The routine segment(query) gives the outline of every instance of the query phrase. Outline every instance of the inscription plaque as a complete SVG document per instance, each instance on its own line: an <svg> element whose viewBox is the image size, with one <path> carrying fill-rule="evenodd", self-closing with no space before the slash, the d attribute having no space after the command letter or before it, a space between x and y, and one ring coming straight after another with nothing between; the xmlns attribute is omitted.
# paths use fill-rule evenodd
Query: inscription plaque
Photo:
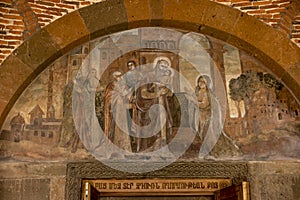
<svg viewBox="0 0 300 200"><path fill-rule="evenodd" d="M83 189L82 193L85 199L88 195L89 187L97 190L100 196L151 196L155 195L166 196L174 196L197 195L213 195L215 191L219 190L232 185L231 179L125 179L104 179L100 180L82 180Z"/></svg>

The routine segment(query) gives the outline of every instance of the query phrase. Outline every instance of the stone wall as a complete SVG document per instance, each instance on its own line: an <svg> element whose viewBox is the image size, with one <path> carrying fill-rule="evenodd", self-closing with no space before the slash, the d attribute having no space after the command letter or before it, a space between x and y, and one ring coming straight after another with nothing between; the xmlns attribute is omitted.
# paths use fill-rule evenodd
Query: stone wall
<svg viewBox="0 0 300 200"><path fill-rule="evenodd" d="M0 52L0 63L17 47L25 40L38 30L69 13L97 2L101 2L103 0L91 0L87 1L81 0L71 0L67 1L61 0L48 0L44 1L34 0L3 0L0 4ZM300 44L300 13L300 3L296 0L260 0L256 1L246 0L214 0L214 1L239 10L249 15L254 16L260 20L276 29L285 33L287 37L297 44ZM140 1L136 1L137 4Z"/></svg>
<svg viewBox="0 0 300 200"><path fill-rule="evenodd" d="M1 163L0 168L0 199L3 200L7 199L14 200L42 200L60 200L64 199L65 188L66 178L66 164L60 163L51 163L47 162L43 163L38 163L30 162L32 163L16 162L9 162L7 163Z"/></svg>
<svg viewBox="0 0 300 200"><path fill-rule="evenodd" d="M250 186L251 200L293 200L300 200L300 162L283 162L279 161L277 162L250 162L248 166L249 166L249 175Z"/></svg>
<svg viewBox="0 0 300 200"><path fill-rule="evenodd" d="M61 163L23 163L13 162L0 165L0 199L23 200L31 199L32 200L57 200L68 199L68 197L65 198L65 193L68 188L66 185L67 173L67 164ZM200 178L204 175L210 174L210 177L222 176L221 178L229 174L233 176L244 175L243 170L248 173L248 177L243 177L239 180L246 180L250 182L250 186L251 200L300 200L300 162L278 162L247 162L241 165L241 162L234 168L234 163L227 165L223 163L222 166L232 166L231 169L234 169L231 173L214 174L213 169L217 169L216 164L212 165L211 172L191 174L194 178L198 176ZM74 177L80 177L84 172L87 178L92 174L94 178L99 174L105 174L105 178L112 175L110 168L100 167L96 170L92 167L100 164L85 163L68 165L78 173L76 175L69 173ZM165 176L174 178L174 174L169 174L165 173L169 167L165 169L152 173L157 177ZM132 176L127 176L119 172L119 177L125 178L132 178ZM176 175L178 176L182 175L179 168ZM78 188L77 194L80 194L80 184ZM219 168L225 171L231 168ZM246 166L246 168L238 168L242 166ZM71 200L77 200L76 198Z"/></svg>

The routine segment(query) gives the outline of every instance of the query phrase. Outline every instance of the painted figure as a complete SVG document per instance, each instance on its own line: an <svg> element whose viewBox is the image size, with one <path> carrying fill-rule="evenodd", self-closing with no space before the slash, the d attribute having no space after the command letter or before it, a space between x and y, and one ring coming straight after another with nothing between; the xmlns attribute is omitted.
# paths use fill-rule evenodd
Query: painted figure
<svg viewBox="0 0 300 200"><path fill-rule="evenodd" d="M135 61L128 61L127 63L128 71L124 74L124 78L126 82L127 86L129 90L134 91L135 87L140 80L141 76L141 75L137 69L136 70L136 65Z"/></svg>
<svg viewBox="0 0 300 200"><path fill-rule="evenodd" d="M172 124L172 118L171 114L170 107L167 97L173 95L169 85L171 81L172 76L172 72L170 60L166 57L158 57L154 62L154 70L152 74L150 72L147 76L148 79L145 84L141 84L141 86L137 91L136 95L137 119L134 119L134 122L138 125L137 134L140 137L137 148L137 151L145 151L154 150L163 146L166 142L167 138L171 131ZM145 137L150 135L152 137ZM156 104L160 105L155 107ZM162 109L164 109L164 113Z"/></svg>
<svg viewBox="0 0 300 200"><path fill-rule="evenodd" d="M104 119L105 117L104 124L104 132L107 138L108 137L112 142L113 140L113 128L111 127L114 127L113 113L112 102L112 95L117 82L121 77L121 72L117 71L113 73L113 81L108 84L105 90L104 99Z"/></svg>
<svg viewBox="0 0 300 200"><path fill-rule="evenodd" d="M128 71L123 75L123 76L126 82L127 88L127 98L129 99L127 112L128 125L131 135L136 137L131 137L132 145L135 149L134 151L136 151L136 147L138 143L137 129L138 128L136 124L131 122L133 122L132 118L133 119L137 119L137 115L138 115L137 111L136 102L136 90L139 86L140 80L141 82L142 75L138 69L136 67L136 62L132 60L131 60L127 62Z"/></svg>
<svg viewBox="0 0 300 200"><path fill-rule="evenodd" d="M199 109L200 113L200 117L198 127L198 133L202 142L205 137L210 121L211 112L210 99L210 93L208 87L208 86L210 83L210 79L205 75L201 76L197 79L197 85L195 91L195 93L197 97L197 102Z"/></svg>
<svg viewBox="0 0 300 200"><path fill-rule="evenodd" d="M86 132L85 133L90 145L92 149L101 144L103 138L100 138L100 134L94 134L96 133L95 124L98 124L98 120L96 116L95 115L95 97L97 88L99 84L99 80L97 76L97 70L94 68L90 68L87 75L86 79L84 83L84 88L86 92L86 96L89 100L84 102L86 107L86 116L87 122L89 125Z"/></svg>
<svg viewBox="0 0 300 200"><path fill-rule="evenodd" d="M129 134L129 129L128 124L129 118L127 114L126 109L127 109L125 105L128 105L128 101L127 97L128 89L126 85L125 79L121 76L121 72L118 71L113 73L114 80L106 87L105 94L104 112L105 120L105 135L116 145L124 150L131 152L132 150L131 146L131 142Z"/></svg>
<svg viewBox="0 0 300 200"><path fill-rule="evenodd" d="M88 140L88 136L84 133L87 133L89 128L89 123L87 119L85 109L87 105L84 101L84 96L88 94L84 87L85 77L78 75L76 79L74 80L73 87L72 101L73 111L72 109L74 122L77 125L75 130L72 132L73 134L67 144L70 145L72 153L73 152L75 152L80 141L79 134L81 134L81 137L82 141ZM90 147L90 143L85 143L87 149Z"/></svg>

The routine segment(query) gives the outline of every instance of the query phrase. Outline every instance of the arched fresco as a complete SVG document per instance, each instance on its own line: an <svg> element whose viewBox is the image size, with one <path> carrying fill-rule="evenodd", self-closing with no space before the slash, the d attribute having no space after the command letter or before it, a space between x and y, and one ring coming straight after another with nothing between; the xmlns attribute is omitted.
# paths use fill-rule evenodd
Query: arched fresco
<svg viewBox="0 0 300 200"><path fill-rule="evenodd" d="M140 160L158 159L151 153L167 146L168 152L181 160L270 160L299 159L300 137L299 122L300 106L287 87L268 71L266 66L253 57L231 45L209 36L192 32L188 33L170 29L158 28L138 28L98 38L75 48L47 67L21 95L7 117L1 131L1 159L24 160L76 160L89 159L93 156L99 159L130 159L132 155L138 155ZM164 116L159 109L151 114L150 107L157 104L165 109ZM158 130L152 135L144 135L146 131L145 126L149 126L151 131ZM124 154L115 151L115 148L121 149ZM110 87L114 93L109 92ZM108 144L115 147L104 146ZM122 116L120 121L117 116Z"/></svg>
<svg viewBox="0 0 300 200"><path fill-rule="evenodd" d="M8 113L19 96L37 75L56 59L78 45L91 39L111 33L137 27L159 26L162 27L175 28L202 33L212 36L232 44L256 57L264 63L269 69L273 73L286 83L293 92L297 99L299 99L300 93L298 80L299 58L299 47L291 43L286 35L264 24L255 18L232 8L213 2L205 0L189 1L180 1L174 0L159 2L110 0L96 3L68 14L50 24L25 41L10 55L6 59L1 65L2 78L0 80L1 91L0 108L1 113L0 120L1 127Z"/></svg>

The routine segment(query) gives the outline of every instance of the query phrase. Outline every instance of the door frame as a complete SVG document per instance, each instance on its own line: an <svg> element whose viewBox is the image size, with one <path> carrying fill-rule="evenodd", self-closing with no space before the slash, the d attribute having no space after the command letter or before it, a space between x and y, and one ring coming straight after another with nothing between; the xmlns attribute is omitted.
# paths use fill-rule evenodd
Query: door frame
<svg viewBox="0 0 300 200"><path fill-rule="evenodd" d="M224 188L221 189L214 192L215 194L215 200L227 200L231 199L242 200L250 200L249 186L249 182L246 182L244 181L238 185L234 185Z"/></svg>
<svg viewBox="0 0 300 200"><path fill-rule="evenodd" d="M238 184L244 181L248 181L248 166L246 162L217 162L213 161L199 162L175 162L166 167L156 171L153 171L141 174L136 174L118 171L107 166L100 162L96 161L94 162L76 162L68 163L67 166L66 187L65 198L67 200L80 200L82 192L82 181L88 179L92 180L103 179L175 179L199 179L203 178L220 179L231 179L233 184ZM136 163L132 163L132 166L128 165L130 167L134 167ZM153 163L154 165L160 163ZM119 163L114 163L115 165Z"/></svg>

